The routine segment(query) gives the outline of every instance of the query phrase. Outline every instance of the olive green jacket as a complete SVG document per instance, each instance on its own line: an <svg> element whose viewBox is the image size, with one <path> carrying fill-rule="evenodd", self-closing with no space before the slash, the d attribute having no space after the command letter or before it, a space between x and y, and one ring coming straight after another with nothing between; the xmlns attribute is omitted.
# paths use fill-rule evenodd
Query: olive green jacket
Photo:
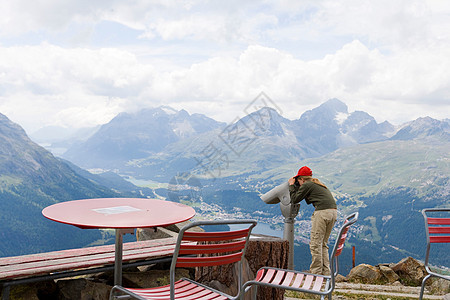
<svg viewBox="0 0 450 300"><path fill-rule="evenodd" d="M307 181L300 186L296 185L290 185L289 187L291 202L298 203L304 199L307 204L313 204L316 210L333 209L337 208L336 202L331 193L328 189L322 186L311 181Z"/></svg>

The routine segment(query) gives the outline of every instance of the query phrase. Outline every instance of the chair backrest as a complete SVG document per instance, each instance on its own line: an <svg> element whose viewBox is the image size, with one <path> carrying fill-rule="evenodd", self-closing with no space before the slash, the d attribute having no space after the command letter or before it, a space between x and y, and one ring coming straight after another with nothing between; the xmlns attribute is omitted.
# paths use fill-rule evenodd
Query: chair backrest
<svg viewBox="0 0 450 300"><path fill-rule="evenodd" d="M330 261L331 277L333 287L334 285L334 278L338 273L339 266L338 263L338 258L342 251L344 247L345 242L348 236L348 231L350 226L357 222L359 214L360 213L356 212L351 214L346 217L344 223L341 227L338 234L332 251L330 255Z"/></svg>
<svg viewBox="0 0 450 300"><path fill-rule="evenodd" d="M427 242L427 247L425 259L425 266L428 271L428 264L429 260L430 248L431 244L436 243L450 243L450 208L431 208L429 209L423 209L422 212L425 221L425 225Z"/></svg>
<svg viewBox="0 0 450 300"><path fill-rule="evenodd" d="M175 271L176 267L187 268L211 266L216 266L234 263L239 263L239 270L238 287L242 285L241 278L242 267L240 263L245 254L245 252L251 231L257 222L254 220L215 220L213 221L199 221L190 223L181 229L179 233L176 247L174 251L170 272L171 292L173 296L175 277ZM216 229L212 232L187 231L192 227L199 226L206 228L218 225L238 225L239 229L231 230L218 230ZM227 226L222 227L227 228Z"/></svg>

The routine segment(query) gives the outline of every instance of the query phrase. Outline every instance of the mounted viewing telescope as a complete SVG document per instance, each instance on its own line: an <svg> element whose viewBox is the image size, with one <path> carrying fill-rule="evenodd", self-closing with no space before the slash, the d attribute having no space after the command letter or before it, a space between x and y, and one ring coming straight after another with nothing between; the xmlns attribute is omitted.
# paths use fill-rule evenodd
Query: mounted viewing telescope
<svg viewBox="0 0 450 300"><path fill-rule="evenodd" d="M293 261L294 255L294 226L295 218L298 214L300 206L300 204L292 204L291 202L289 190L289 183L286 181L264 194L259 197L267 204L276 204L280 203L280 207L282 214L284 217L284 226L283 239L288 240L289 242L289 250L288 269L293 269L294 267Z"/></svg>

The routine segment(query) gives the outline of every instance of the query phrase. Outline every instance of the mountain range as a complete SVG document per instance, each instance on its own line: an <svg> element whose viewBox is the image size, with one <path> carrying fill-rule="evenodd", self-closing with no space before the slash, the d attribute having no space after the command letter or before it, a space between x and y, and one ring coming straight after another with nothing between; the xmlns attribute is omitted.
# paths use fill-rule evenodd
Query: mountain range
<svg viewBox="0 0 450 300"><path fill-rule="evenodd" d="M337 99L331 99L317 107L303 113L295 120L286 119L274 109L267 107L246 116L231 124L218 124L214 129L180 138L143 157L128 155L129 159L125 164L118 162L113 164L121 174L132 178L171 182L180 174L191 174L201 181L202 201L219 205L229 212L239 211L253 217L256 210L262 211L276 218L280 211L275 207L264 207L258 196L286 180L302 165L309 165L319 177L331 187L337 199L341 214L345 214L355 209L360 210L362 219L359 225L357 248L366 262L376 264L388 257L400 259L406 255L421 258L425 238L420 212L422 208L450 205L449 197L450 187L449 180L450 120L436 120L426 116L396 127L388 122L377 123L373 117L362 111L349 112L346 104ZM312 212L311 208L303 204L299 218L307 220ZM72 158L77 163L83 163L87 159L80 153ZM107 165L83 164L85 168L102 168L109 169ZM117 137L121 136L121 131L114 131ZM409 232L412 227L416 232Z"/></svg>
<svg viewBox="0 0 450 300"><path fill-rule="evenodd" d="M209 205L217 205L231 214L238 212L250 216L256 216L257 211L268 218L279 218L279 207L264 204L258 196L290 178L302 165L309 165L318 177L331 188L336 197L341 215L358 209L362 217L355 232L357 249L364 262L374 264L411 255L419 258L423 255L424 231L419 209L426 207L449 206L449 177L450 121L423 117L396 127L387 122L378 123L367 113L360 111L349 113L346 104L337 99L331 99L315 108L303 113L295 120L286 119L275 109L265 107L230 124L218 122L203 115L193 114L164 107L143 110L135 113L122 113L83 139L52 142L72 146L59 158L53 157L51 153L31 142L19 126L6 121L6 125L15 127L12 137L45 154L54 163L66 174L91 184L82 197L101 197L101 192L140 195L143 191L147 195L154 193L162 197L169 197L174 188L187 191L183 200L194 205L198 199ZM18 146L16 154L5 159L29 167L31 176L40 176L33 159L23 160L25 146ZM63 191L66 186L54 178L58 173L53 166L52 176L31 186L35 194L47 185L60 186ZM40 200L32 204L40 209L53 201L64 201L81 197L68 192L61 198L54 192L50 202ZM18 189L25 188L17 178L10 174L11 179L1 181L2 186ZM302 204L298 220L308 220L312 211L309 206ZM104 174L91 174L88 170L103 170ZM139 187L123 181L123 177L134 183ZM180 184L179 178L191 178Z"/></svg>
<svg viewBox="0 0 450 300"><path fill-rule="evenodd" d="M63 154L63 157L73 162L82 167L98 167L109 168L122 165L132 159L144 158L153 153L161 152L167 145L209 131L224 125L203 115L197 114L189 115L185 110L177 111L167 107L159 107L154 109L144 109L133 114L129 113L121 113L114 118L108 123L102 126L90 137L82 143L71 147L68 151Z"/></svg>
<svg viewBox="0 0 450 300"><path fill-rule="evenodd" d="M331 99L314 109L303 113L298 120L289 120L280 115L275 109L264 108L228 125L197 114L191 115L184 111L175 112L166 108L158 108L142 110L137 114L122 113L101 128L87 140L69 149L61 156L84 168L118 169L137 178L158 178L165 181L176 173L209 168L205 158L221 153L223 158L228 158L222 163L220 176L245 173L251 169L244 170L239 166L251 167L253 169L271 169L282 163L312 157L318 157L342 147L385 140L394 134L395 130L394 126L387 122L379 124L367 113L359 111L349 113L346 105L338 99Z"/></svg>

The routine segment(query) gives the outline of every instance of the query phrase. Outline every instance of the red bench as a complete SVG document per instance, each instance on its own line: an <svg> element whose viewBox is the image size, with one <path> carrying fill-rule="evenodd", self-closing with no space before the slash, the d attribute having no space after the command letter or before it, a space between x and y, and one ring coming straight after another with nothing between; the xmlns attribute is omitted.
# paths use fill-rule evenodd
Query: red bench
<svg viewBox="0 0 450 300"><path fill-rule="evenodd" d="M450 280L450 276L440 271L431 268L430 257L431 249L432 245L439 244L445 244L450 245L450 208L430 208L428 209L423 209L422 212L425 221L425 225L427 242L425 258L425 267L428 274L422 281L419 299L423 299L426 281L432 277L435 277L446 280ZM448 252L449 247L446 247L446 248Z"/></svg>
<svg viewBox="0 0 450 300"><path fill-rule="evenodd" d="M252 229L256 226L256 220L216 220L212 221L197 221L185 226L180 230L170 269L170 283L163 286L144 288L126 288L116 284L112 289L110 295L110 300L115 299L163 299L167 300L180 299L188 300L197 299L209 299L220 300L231 299L236 300L240 298L240 288L242 284L242 262ZM176 281L175 273L177 268L217 267L226 266L237 268L237 278L233 278L237 284L238 289L233 296L207 286L188 278L182 278ZM190 228L196 226L211 228L218 225L237 225L240 227L233 230L225 230L217 229L213 231L201 232L196 232L186 231Z"/></svg>
<svg viewBox="0 0 450 300"><path fill-rule="evenodd" d="M359 213L355 212L346 217L344 223L339 230L332 252L330 254L330 263L331 275L314 274L292 270L281 269L272 267L264 267L259 269L254 280L247 281L243 286L244 292L249 290L253 286L255 289L255 300L258 286L263 286L319 295L324 300L326 295L330 300L332 297L332 293L335 287L335 278L338 273L338 258L342 251L348 235L348 231L350 226L357 222Z"/></svg>
<svg viewBox="0 0 450 300"><path fill-rule="evenodd" d="M0 286L2 289L2 300L9 299L9 290L10 286L15 285L60 278L64 278L112 270L114 269L115 251L115 245L105 245L103 246L91 247L50 252L12 257L8 257L0 258ZM176 245L176 238L170 237L170 238L124 243L123 248L123 268L132 267L160 262L170 262Z"/></svg>

